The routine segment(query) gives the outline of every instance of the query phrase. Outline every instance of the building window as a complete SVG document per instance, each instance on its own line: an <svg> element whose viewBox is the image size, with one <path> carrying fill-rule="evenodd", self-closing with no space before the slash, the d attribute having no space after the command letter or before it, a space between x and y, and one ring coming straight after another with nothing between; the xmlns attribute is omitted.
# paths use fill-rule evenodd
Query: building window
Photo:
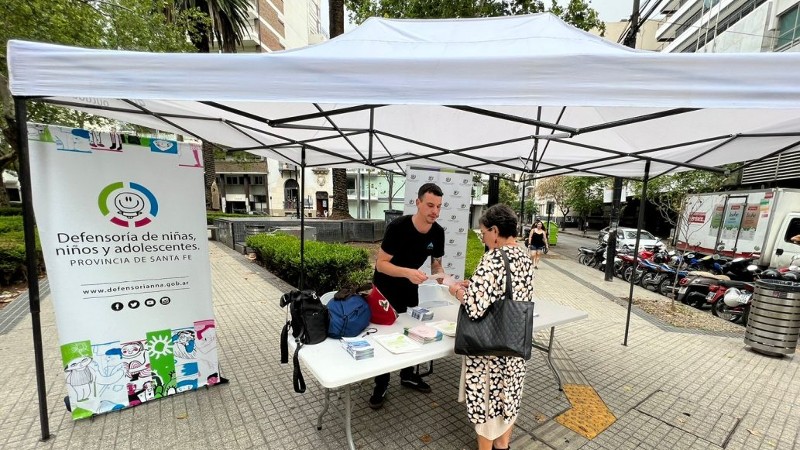
<svg viewBox="0 0 800 450"><path fill-rule="evenodd" d="M257 185L264 185L265 179L265 177L263 176L252 176L252 183L250 184Z"/></svg>
<svg viewBox="0 0 800 450"><path fill-rule="evenodd" d="M232 176L228 175L226 176L225 177L225 183L228 185L243 185L244 183L244 177L242 176Z"/></svg>
<svg viewBox="0 0 800 450"><path fill-rule="evenodd" d="M775 49L777 50L785 48L800 40L800 3L785 12L778 18L778 34Z"/></svg>

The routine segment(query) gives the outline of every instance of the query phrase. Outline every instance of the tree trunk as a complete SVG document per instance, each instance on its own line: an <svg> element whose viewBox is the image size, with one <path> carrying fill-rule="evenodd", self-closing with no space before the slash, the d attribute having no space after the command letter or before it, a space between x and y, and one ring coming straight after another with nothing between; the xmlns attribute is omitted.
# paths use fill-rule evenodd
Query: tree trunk
<svg viewBox="0 0 800 450"><path fill-rule="evenodd" d="M204 183L205 191L206 209L211 211L213 206L212 201L212 192L211 187L216 177L214 153L214 148L212 144L206 141L203 141L202 149L204 170Z"/></svg>
<svg viewBox="0 0 800 450"><path fill-rule="evenodd" d="M349 210L347 195L347 174L346 169L337 169L332 169L333 193L332 211L329 217L335 220L348 219L352 219Z"/></svg>
<svg viewBox="0 0 800 450"><path fill-rule="evenodd" d="M332 211L329 217L336 220L347 219L352 219L349 210L347 195L347 178L346 169L339 169L332 169L333 194ZM330 0L329 5L329 29L331 39L344 33L344 0Z"/></svg>
<svg viewBox="0 0 800 450"><path fill-rule="evenodd" d="M344 0L329 0L329 30L331 39L344 33Z"/></svg>

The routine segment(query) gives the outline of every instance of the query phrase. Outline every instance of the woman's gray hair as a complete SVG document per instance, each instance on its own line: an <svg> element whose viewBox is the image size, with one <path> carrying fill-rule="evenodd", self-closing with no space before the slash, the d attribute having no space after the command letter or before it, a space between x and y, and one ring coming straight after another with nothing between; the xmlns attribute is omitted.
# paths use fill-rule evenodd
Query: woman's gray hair
<svg viewBox="0 0 800 450"><path fill-rule="evenodd" d="M497 204L492 206L483 214L479 220L480 224L487 228L497 226L499 236L504 237L516 237L518 220L515 212L511 208L504 204Z"/></svg>

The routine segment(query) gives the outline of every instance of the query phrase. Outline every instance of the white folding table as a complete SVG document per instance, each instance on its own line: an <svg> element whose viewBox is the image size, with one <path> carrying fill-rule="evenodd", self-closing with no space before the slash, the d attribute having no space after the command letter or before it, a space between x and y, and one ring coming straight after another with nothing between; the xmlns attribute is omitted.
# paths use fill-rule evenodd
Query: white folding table
<svg viewBox="0 0 800 450"><path fill-rule="evenodd" d="M423 322L401 313L396 321L392 326L372 325L379 331L366 337L374 347L374 357L362 360L354 360L341 345L338 340L330 338L319 344L303 346L298 356L305 369L313 375L325 390L325 401L317 421L317 429L321 429L323 416L329 408L331 391L342 387L344 391L344 425L349 448L355 450L351 427L351 385L376 376L437 359L454 354L454 338L446 336L440 341L422 345L420 350L406 353L392 354L372 338L373 336L399 332L403 333L403 328L418 325ZM555 326L561 325L587 318L589 314L555 303L542 300L535 300L534 332L549 329L549 342L545 345L534 342L534 347L546 353L548 363L562 389L561 379L551 360ZM443 305L430 308L434 311L434 321L441 320L456 321L459 304L451 299L445 306L441 296L435 302ZM296 344L290 335L289 340L290 351L294 351ZM427 300L421 300L421 306L425 306Z"/></svg>

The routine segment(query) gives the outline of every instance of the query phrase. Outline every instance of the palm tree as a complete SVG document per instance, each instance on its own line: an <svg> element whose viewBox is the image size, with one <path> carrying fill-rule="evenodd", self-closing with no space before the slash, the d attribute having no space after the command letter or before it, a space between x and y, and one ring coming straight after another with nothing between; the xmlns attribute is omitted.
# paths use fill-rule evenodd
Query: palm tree
<svg viewBox="0 0 800 450"><path fill-rule="evenodd" d="M333 168L332 173L333 196L332 209L330 218L336 220L353 218L349 212L347 193L347 178L346 169L341 169ZM329 24L330 38L333 38L344 33L344 0L329 0Z"/></svg>
<svg viewBox="0 0 800 450"><path fill-rule="evenodd" d="M216 42L219 49L225 53L235 53L238 45L242 44L243 38L251 24L248 18L248 9L250 4L249 0L176 0L174 8L181 9L197 8L202 14L202 18L196 23L197 33L191 34L190 38L198 53L210 53L212 39ZM211 187L216 177L214 150L214 144L204 140L202 144L203 160L205 175L204 180L206 204L206 209L212 209L212 200ZM165 9L165 13L169 17L171 12Z"/></svg>

